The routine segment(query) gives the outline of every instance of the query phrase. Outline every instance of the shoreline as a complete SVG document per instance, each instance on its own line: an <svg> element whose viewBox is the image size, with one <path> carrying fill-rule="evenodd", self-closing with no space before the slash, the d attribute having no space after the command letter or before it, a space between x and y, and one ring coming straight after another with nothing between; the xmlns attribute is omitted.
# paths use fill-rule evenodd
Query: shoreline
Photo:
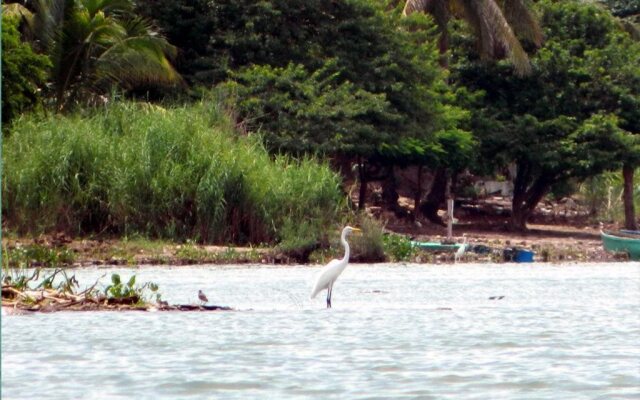
<svg viewBox="0 0 640 400"><path fill-rule="evenodd" d="M69 238L63 235L42 235L35 238L19 237L3 237L3 250L9 252L9 259L13 264L20 263L33 267L71 267L112 266L171 265L234 264L300 265L279 252L276 247L255 247L204 245L193 243L178 243L161 240L116 238L103 239ZM578 262L611 262L626 261L624 256L606 252L602 246L598 228L587 226L555 225L540 225L532 224L527 232L509 232L498 226L489 227L470 224L460 224L455 226L453 238L455 242L461 242L463 232L467 238L467 245L478 245L494 250L480 255L468 250L459 261L463 263L502 263L501 250L515 247L535 252L533 262L573 263ZM387 224L386 231L408 237L416 241L442 241L446 239L446 230L441 227L426 224L422 226L406 223ZM430 264L454 264L452 252L433 252L422 250L414 250L413 256L404 262ZM342 249L331 249L324 258L307 264L320 264L340 255ZM353 263L368 263L364 260Z"/></svg>

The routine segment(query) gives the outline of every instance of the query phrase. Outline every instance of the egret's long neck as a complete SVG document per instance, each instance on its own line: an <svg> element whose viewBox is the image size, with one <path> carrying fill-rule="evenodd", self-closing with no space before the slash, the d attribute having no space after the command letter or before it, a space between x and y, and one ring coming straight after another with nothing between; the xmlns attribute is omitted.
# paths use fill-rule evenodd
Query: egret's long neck
<svg viewBox="0 0 640 400"><path fill-rule="evenodd" d="M349 260L350 252L350 248L348 243L346 239L346 231L342 233L341 238L341 242L345 249L345 253L343 259L344 261L348 261Z"/></svg>

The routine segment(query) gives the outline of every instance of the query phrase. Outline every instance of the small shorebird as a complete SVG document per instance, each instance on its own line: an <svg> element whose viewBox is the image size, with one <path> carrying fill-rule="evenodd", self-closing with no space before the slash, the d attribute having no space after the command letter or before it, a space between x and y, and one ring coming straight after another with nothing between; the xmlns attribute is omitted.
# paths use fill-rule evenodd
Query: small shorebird
<svg viewBox="0 0 640 400"><path fill-rule="evenodd" d="M198 295L199 300L203 302L203 304L205 304L209 301L208 300L206 296L202 291L203 290L199 290Z"/></svg>

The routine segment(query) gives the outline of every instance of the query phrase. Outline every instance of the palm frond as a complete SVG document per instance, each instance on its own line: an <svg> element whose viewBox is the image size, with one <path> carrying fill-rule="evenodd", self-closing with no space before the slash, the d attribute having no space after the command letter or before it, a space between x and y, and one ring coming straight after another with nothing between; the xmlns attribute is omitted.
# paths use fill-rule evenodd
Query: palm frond
<svg viewBox="0 0 640 400"><path fill-rule="evenodd" d="M34 15L33 34L36 40L37 47L43 52L47 53L53 59L55 64L56 53L60 53L55 49L62 40L64 20L73 14L74 10L74 0L36 0L34 4L35 11Z"/></svg>
<svg viewBox="0 0 640 400"><path fill-rule="evenodd" d="M439 0L407 0L407 1L403 10L403 16L407 16L415 12L430 12L431 6L435 2Z"/></svg>
<svg viewBox="0 0 640 400"><path fill-rule="evenodd" d="M182 79L167 58L153 50L148 48L143 50L139 49L125 48L124 47L117 50L112 48L108 54L104 54L98 61L93 85L96 87L111 83L115 83L124 88L131 88L141 84L161 84L168 85L181 83Z"/></svg>
<svg viewBox="0 0 640 400"><path fill-rule="evenodd" d="M132 15L134 8L132 0L81 0L80 2L83 8L85 8L91 16L92 16L98 13L103 13L109 15L116 15L120 16L125 15Z"/></svg>
<svg viewBox="0 0 640 400"><path fill-rule="evenodd" d="M636 41L640 41L640 24L632 22L631 19L621 19L620 22L622 26L623 29L630 35L632 39Z"/></svg>
<svg viewBox="0 0 640 400"><path fill-rule="evenodd" d="M122 27L125 32L123 39L103 52L98 59L95 79L98 84L108 82L116 83L124 87L132 87L138 84L150 83L169 84L181 83L182 79L170 62L176 55L177 49L152 30L149 20L134 18L122 22Z"/></svg>
<svg viewBox="0 0 640 400"><path fill-rule="evenodd" d="M136 17L122 21L122 25L126 32L126 37L135 38L145 38L149 46L153 46L163 52L165 57L167 57L172 60L177 56L177 48L169 43L167 40L155 31L150 20L140 17Z"/></svg>
<svg viewBox="0 0 640 400"><path fill-rule="evenodd" d="M407 0L403 12L405 16L415 12L425 12L433 16L441 31L441 51L446 51L446 45L447 23L452 16L464 19L471 27L476 35L480 56L485 59L494 58L502 58L506 53L513 64L517 72L522 75L529 73L531 68L528 57L520 42L514 33L514 28L518 30L522 37L531 41L538 46L542 43L542 37L541 30L535 17L529 9L529 0L505 0L498 2L504 6L504 12L496 0Z"/></svg>
<svg viewBox="0 0 640 400"><path fill-rule="evenodd" d="M523 75L530 73L531 67L528 56L497 3L493 0L463 0L468 19L474 21L476 31L480 41L481 56L485 58L490 57L495 57L500 49L506 51L518 74Z"/></svg>
<svg viewBox="0 0 640 400"><path fill-rule="evenodd" d="M4 16L15 17L26 20L29 20L33 18L33 13L28 9L22 5L18 3L13 3L9 4L2 4L2 13Z"/></svg>
<svg viewBox="0 0 640 400"><path fill-rule="evenodd" d="M442 30L446 29L446 26L451 16L450 10L449 1L445 0L407 0L407 1L403 10L403 16L407 16L416 12L428 13L432 16L437 24Z"/></svg>
<svg viewBox="0 0 640 400"><path fill-rule="evenodd" d="M533 43L537 47L541 47L543 40L542 30L538 22L538 18L533 14L532 9L531 1L527 0L505 0L503 3L503 10L505 17L512 28L520 37Z"/></svg>

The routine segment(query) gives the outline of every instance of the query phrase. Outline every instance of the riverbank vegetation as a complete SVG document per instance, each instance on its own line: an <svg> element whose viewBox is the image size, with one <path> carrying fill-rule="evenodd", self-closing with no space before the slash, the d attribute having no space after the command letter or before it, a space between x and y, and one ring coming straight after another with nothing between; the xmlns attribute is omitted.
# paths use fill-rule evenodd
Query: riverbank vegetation
<svg viewBox="0 0 640 400"><path fill-rule="evenodd" d="M259 2L249 1L70 1L64 14L57 0L42 0L33 4L3 3L3 149L2 203L3 231L19 236L62 235L69 237L167 240L178 243L186 260L211 260L201 246L249 246L248 259L263 259L262 248L275 247L282 258L304 262L326 258L341 224L358 222L366 228L361 260L408 259L410 253L401 239L383 237L385 220L374 221L363 212L379 207L410 224L444 224L442 214L447 196L467 201L480 197L479 181L507 182L509 229L525 231L546 200L569 200L591 208L592 223L603 217L636 230L640 194L637 183L640 163L640 51L637 5L623 1L487 1L477 5L454 1L416 2L372 0ZM234 259L236 254L218 255L219 260Z"/></svg>
<svg viewBox="0 0 640 400"><path fill-rule="evenodd" d="M82 114L40 116L30 115L15 121L10 136L4 139L5 170L3 202L6 222L20 233L60 231L76 236L106 233L126 236L137 235L178 240L190 239L208 243L264 243L285 240L284 233L293 237L308 226L314 227L306 233L313 236L336 220L341 204L338 177L327 166L309 158L296 160L286 156L270 158L257 137L237 137L216 103L200 103L182 107L166 108L122 101L100 110Z"/></svg>

